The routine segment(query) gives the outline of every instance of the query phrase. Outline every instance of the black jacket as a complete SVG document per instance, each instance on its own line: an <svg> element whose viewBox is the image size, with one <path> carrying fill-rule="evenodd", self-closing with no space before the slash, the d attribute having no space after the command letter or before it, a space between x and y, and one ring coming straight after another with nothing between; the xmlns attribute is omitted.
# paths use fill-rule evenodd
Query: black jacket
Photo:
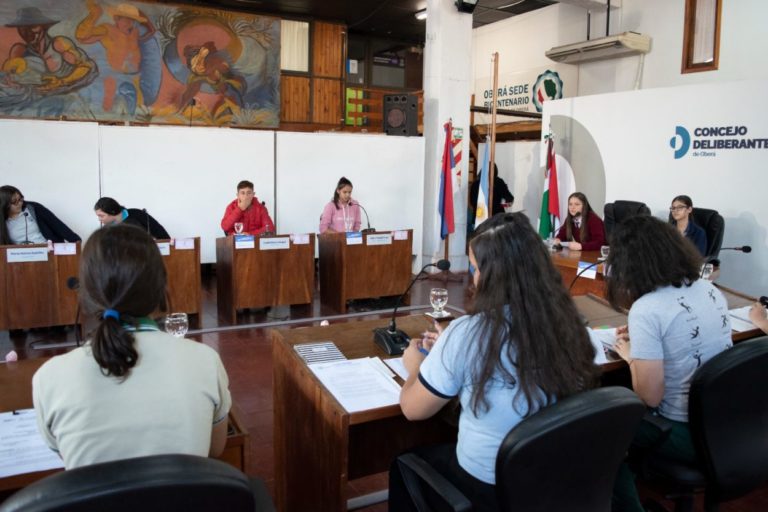
<svg viewBox="0 0 768 512"><path fill-rule="evenodd" d="M170 239L171 237L161 224L160 224L150 215L143 210L132 208L127 208L128 216L123 222L125 223L136 226L148 232L155 239Z"/></svg>
<svg viewBox="0 0 768 512"><path fill-rule="evenodd" d="M40 203L25 201L25 205L38 226L42 235L47 239L57 243L68 242L74 242L81 241L80 237L61 221L49 210Z"/></svg>

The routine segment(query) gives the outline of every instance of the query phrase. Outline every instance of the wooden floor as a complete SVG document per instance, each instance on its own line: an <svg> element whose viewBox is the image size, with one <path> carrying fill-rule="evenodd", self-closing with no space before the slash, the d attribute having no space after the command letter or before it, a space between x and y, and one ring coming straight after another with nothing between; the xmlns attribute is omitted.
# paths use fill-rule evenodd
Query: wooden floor
<svg viewBox="0 0 768 512"><path fill-rule="evenodd" d="M228 372L232 395L244 414L251 441L250 461L247 470L247 474L258 476L265 480L270 490L274 487L272 384L272 355L267 333L270 327L258 326L232 330L220 325L216 316L216 291L215 274L203 273L203 312L198 319L193 319L191 328L204 331L188 337L204 342L218 351ZM74 340L74 333L70 327L27 331L10 337L7 331L0 332L0 358L13 348L22 359L52 356L67 349L40 349L31 348L41 342ZM305 320L304 325L317 325L319 316L334 314L322 309L317 298L311 306L289 308L281 307L268 310L246 312L238 316L238 325L273 323ZM465 308L468 301L466 279L461 283L430 280L420 281L413 287L411 305L427 305L430 288L438 286L449 288L449 304ZM720 507L722 512L763 512L768 510L768 485L749 496ZM381 318L384 326L389 315L376 313L376 310L393 307L393 300L384 299L376 301L353 301L349 312L371 312L359 319ZM386 474L351 482L350 496L363 495L385 488L387 484ZM387 510L386 502L361 509L370 512ZM696 510L704 510L701 504Z"/></svg>

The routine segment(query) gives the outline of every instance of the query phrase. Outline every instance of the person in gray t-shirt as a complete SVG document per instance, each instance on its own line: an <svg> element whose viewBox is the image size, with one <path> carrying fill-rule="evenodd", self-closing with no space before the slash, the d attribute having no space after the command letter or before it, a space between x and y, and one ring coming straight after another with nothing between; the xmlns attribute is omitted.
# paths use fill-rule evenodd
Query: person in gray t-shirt
<svg viewBox="0 0 768 512"><path fill-rule="evenodd" d="M638 216L626 220L612 233L610 254L606 263L611 272L608 281L608 299L614 307L629 309L628 326L618 329L615 350L629 365L634 392L657 414L671 420L672 432L657 450L668 456L686 462L695 462L697 457L688 426L688 395L692 378L698 368L712 357L732 346L731 328L726 301L721 292L708 281L699 278L702 260L696 249L676 232L673 226L651 216ZM613 510L643 511L631 474L624 464L616 480ZM649 447L659 438L660 432L646 422L639 427L633 442L638 447Z"/></svg>

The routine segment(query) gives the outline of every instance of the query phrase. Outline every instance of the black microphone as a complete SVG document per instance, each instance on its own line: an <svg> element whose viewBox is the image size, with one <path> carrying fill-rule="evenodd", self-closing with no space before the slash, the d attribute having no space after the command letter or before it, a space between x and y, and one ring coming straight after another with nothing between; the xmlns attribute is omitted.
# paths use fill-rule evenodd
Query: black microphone
<svg viewBox="0 0 768 512"><path fill-rule="evenodd" d="M80 346L82 342L82 335L81 331L79 327L79 320L81 308L80 302L78 299L77 304L74 326L73 325L76 341L76 346ZM80 285L78 277L72 276L66 280L66 285L69 290L77 291L80 287Z"/></svg>
<svg viewBox="0 0 768 512"><path fill-rule="evenodd" d="M25 222L25 239L23 243L24 244L29 244L33 243L28 239L28 220L29 212L25 211L24 210L23 214Z"/></svg>
<svg viewBox="0 0 768 512"><path fill-rule="evenodd" d="M143 208L142 211L143 212L145 216L146 224L147 234L151 236L150 225L149 216L146 208Z"/></svg>
<svg viewBox="0 0 768 512"><path fill-rule="evenodd" d="M365 214L366 218L367 228L361 231L365 233L369 232L373 232L376 230L373 228L371 228L369 217L366 210L365 209L359 202L355 201L352 202L353 205L357 205Z"/></svg>
<svg viewBox="0 0 768 512"><path fill-rule="evenodd" d="M725 247L720 249L721 251L724 250L731 250L738 251L746 253L750 253L752 251L752 247L747 245L743 246L735 247Z"/></svg>
<svg viewBox="0 0 768 512"><path fill-rule="evenodd" d="M437 262L428 264L424 266L411 282L403 294L398 297L388 328L377 328L373 330L374 334L374 342L378 345L389 355L401 355L408 345L410 340L407 334L397 328L395 319L396 313L402 299L410 290L413 285L424 272L430 267L436 267L442 271L446 271L450 269L450 261L442 259Z"/></svg>
<svg viewBox="0 0 768 512"><path fill-rule="evenodd" d="M768 308L768 297L764 296L760 296L759 301L762 305L764 308Z"/></svg>
<svg viewBox="0 0 768 512"><path fill-rule="evenodd" d="M579 271L577 273L571 282L568 288L569 294L578 278L588 270L604 262L604 261L599 260L585 267Z"/></svg>

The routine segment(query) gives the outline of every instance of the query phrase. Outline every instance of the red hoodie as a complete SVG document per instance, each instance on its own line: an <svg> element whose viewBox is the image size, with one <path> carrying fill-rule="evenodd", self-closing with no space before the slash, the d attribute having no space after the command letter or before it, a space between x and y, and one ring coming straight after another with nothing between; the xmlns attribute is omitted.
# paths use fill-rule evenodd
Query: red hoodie
<svg viewBox="0 0 768 512"><path fill-rule="evenodd" d="M227 235L235 235L234 224L238 222L243 223L243 234L260 234L266 232L275 232L275 226L266 209L255 196L250 206L244 212L239 208L237 199L233 200L226 208L223 218L221 222L221 227Z"/></svg>

